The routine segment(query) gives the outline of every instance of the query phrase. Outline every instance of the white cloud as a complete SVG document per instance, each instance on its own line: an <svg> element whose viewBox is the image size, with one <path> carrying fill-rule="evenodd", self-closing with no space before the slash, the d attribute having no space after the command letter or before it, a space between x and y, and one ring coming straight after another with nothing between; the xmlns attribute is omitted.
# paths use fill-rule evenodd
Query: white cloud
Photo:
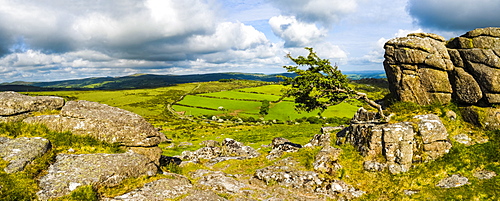
<svg viewBox="0 0 500 201"><path fill-rule="evenodd" d="M500 26L500 14L499 10L500 6L500 1L494 0L438 0L440 1L432 0L409 0L407 8L410 14L414 19L416 23L424 27L440 30L470 30L481 27L496 26Z"/></svg>
<svg viewBox="0 0 500 201"><path fill-rule="evenodd" d="M337 23L346 15L353 13L357 9L358 5L358 0L272 0L278 9L281 9L284 14L287 15L296 16L299 20L303 21L314 22L319 22L328 28L332 23Z"/></svg>
<svg viewBox="0 0 500 201"><path fill-rule="evenodd" d="M323 38L327 35L327 30L322 28L318 28L315 24L300 22L293 16L283 16L279 15L281 16L272 17L269 21L270 26L275 34L285 40L285 47L302 47L309 46L317 42Z"/></svg>

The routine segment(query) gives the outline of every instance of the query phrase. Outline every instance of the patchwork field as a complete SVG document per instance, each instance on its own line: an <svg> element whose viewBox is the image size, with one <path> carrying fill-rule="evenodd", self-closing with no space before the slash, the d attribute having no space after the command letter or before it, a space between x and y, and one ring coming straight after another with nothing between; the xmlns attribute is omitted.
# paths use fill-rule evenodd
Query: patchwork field
<svg viewBox="0 0 500 201"><path fill-rule="evenodd" d="M195 116L220 115L230 115L244 117L264 118L266 120L279 120L284 121L293 120L305 117L318 116L319 110L308 113L304 112L300 113L294 109L294 103L292 99L285 99L280 101L281 85L267 85L263 86L225 91L210 93L206 93L186 96L183 100L176 103L173 107L177 112L184 112L189 115ZM350 118L359 107L354 101L354 104L344 103L330 107L321 115L325 117L343 117ZM268 114L263 116L259 113L262 105L262 101L270 101Z"/></svg>

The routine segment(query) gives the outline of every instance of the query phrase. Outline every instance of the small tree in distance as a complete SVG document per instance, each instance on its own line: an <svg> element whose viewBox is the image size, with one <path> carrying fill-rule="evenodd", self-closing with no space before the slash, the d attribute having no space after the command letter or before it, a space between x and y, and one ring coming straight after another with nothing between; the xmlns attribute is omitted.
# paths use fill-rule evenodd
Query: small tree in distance
<svg viewBox="0 0 500 201"><path fill-rule="evenodd" d="M358 92L351 89L348 84L349 82L346 75L342 74L337 65L332 66L329 60L319 58L312 48L305 48L310 52L307 57L301 56L294 58L289 54L285 55L290 59L298 65L298 66L282 66L289 72L297 73L297 77L293 77L278 76L285 80L281 83L286 86L283 90L283 97L291 97L295 98L295 106L298 111L303 111L310 112L317 109L320 109L320 114L330 106L338 104L347 99L354 98L363 100L371 106L377 109L379 117L384 120L386 119L381 106L374 101L369 99L365 93ZM299 66L309 67L305 70L299 69Z"/></svg>

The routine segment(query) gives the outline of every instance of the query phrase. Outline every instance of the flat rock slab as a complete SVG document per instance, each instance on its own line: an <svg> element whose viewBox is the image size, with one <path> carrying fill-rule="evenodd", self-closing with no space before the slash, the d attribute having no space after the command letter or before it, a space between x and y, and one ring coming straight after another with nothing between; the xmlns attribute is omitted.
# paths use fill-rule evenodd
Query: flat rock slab
<svg viewBox="0 0 500 201"><path fill-rule="evenodd" d="M117 154L60 154L56 156L56 162L49 167L48 174L42 177L39 182L40 191L37 194L40 200L46 200L63 196L69 194L74 190L80 186L90 185L109 186L115 186L122 182L125 178L147 175L151 176L157 173L157 167L148 159L145 156L131 152Z"/></svg>
<svg viewBox="0 0 500 201"><path fill-rule="evenodd" d="M459 187L464 185L469 184L468 179L467 177L464 177L460 175L455 174L451 176L443 179L435 186L437 186L443 188L452 188Z"/></svg>
<svg viewBox="0 0 500 201"><path fill-rule="evenodd" d="M24 170L24 167L30 162L46 153L50 149L51 145L50 141L46 139L39 137L30 138L24 137L9 140L8 138L3 138L0 141L0 157L9 162L9 165L3 170L7 173L13 173Z"/></svg>
<svg viewBox="0 0 500 201"><path fill-rule="evenodd" d="M46 115L27 118L23 122L30 123L40 123L44 124L51 129L61 132L66 131L70 131L74 134L81 135L89 135L95 137L100 140L110 143L118 143L125 146L141 146L146 147L155 146L166 139L164 135L158 131L142 117L134 113L118 108L94 102L86 101L69 101L62 109L60 115Z"/></svg>
<svg viewBox="0 0 500 201"><path fill-rule="evenodd" d="M146 184L142 187L120 196L113 198L108 199L108 198L102 200L111 201L125 200L128 201L141 201L145 200L152 201L162 201L168 199L174 199L188 193L193 187L190 181L185 177L181 175L170 174L173 178L160 179Z"/></svg>
<svg viewBox="0 0 500 201"><path fill-rule="evenodd" d="M65 102L63 98L50 96L39 96L35 97L24 95L14 92L0 92L0 116L8 116L20 114L28 112L37 111L49 110L62 108Z"/></svg>

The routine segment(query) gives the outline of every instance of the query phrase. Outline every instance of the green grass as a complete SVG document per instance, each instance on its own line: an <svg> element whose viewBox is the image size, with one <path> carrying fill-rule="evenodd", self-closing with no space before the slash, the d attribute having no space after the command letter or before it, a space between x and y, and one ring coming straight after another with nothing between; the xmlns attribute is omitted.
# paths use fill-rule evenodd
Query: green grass
<svg viewBox="0 0 500 201"><path fill-rule="evenodd" d="M259 94L251 93L236 91L220 91L222 92L217 92L204 94L200 94L197 96L212 97L223 99L245 100L251 100L258 101L267 100L272 101L276 101L280 99L280 96L275 95ZM271 85L267 85L269 86L264 86L266 87L273 86Z"/></svg>
<svg viewBox="0 0 500 201"><path fill-rule="evenodd" d="M239 89L238 91L253 93L258 93L271 95L275 95L280 96L281 94L281 89L284 87L281 85L265 85L267 86L262 86L249 88Z"/></svg>

